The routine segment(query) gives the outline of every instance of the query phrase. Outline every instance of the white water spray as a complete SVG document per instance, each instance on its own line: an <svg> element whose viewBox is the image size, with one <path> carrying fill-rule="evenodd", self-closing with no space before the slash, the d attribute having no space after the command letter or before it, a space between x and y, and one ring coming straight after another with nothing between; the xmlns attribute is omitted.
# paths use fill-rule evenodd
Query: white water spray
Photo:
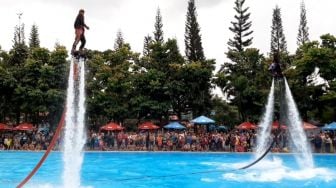
<svg viewBox="0 0 336 188"><path fill-rule="evenodd" d="M289 132L292 142L294 146L294 152L298 153L295 156L297 161L301 168L313 168L314 164L310 146L307 140L307 137L303 129L303 123L301 119L296 105L287 82L286 78L284 78L285 84L285 91L286 103L288 108L287 111L286 116L288 120Z"/></svg>
<svg viewBox="0 0 336 188"><path fill-rule="evenodd" d="M77 63L78 68L77 79L75 79L74 70L74 62L72 61L70 65L70 70L68 82L67 97L65 124L64 147L64 152L63 159L64 163L63 180L63 187L68 188L80 187L80 176L81 166L83 161L83 157L82 150L85 143L85 130L84 132L85 124L84 118L85 116L85 72L84 61L80 60L78 64Z"/></svg>
<svg viewBox="0 0 336 188"><path fill-rule="evenodd" d="M302 125L303 123L301 119L296 105L287 82L286 78L284 78L284 83L285 90L283 91L280 89L279 93L281 96L284 91L284 98L280 98L280 102L282 106L283 113L280 114L282 119L285 119L288 126L288 131L292 141L293 145L292 150L295 154L296 159L301 169L312 168L314 167L314 164L310 146L307 140L307 138ZM258 135L258 139L256 151L256 157L260 156L265 152L269 145L271 140L271 125L273 120L274 106L274 79L272 82L271 90L269 94L265 112L263 116L262 120L260 124L260 129ZM280 88L283 87L279 85Z"/></svg>
<svg viewBox="0 0 336 188"><path fill-rule="evenodd" d="M260 129L258 133L257 141L256 156L257 157L261 156L266 150L267 149L269 145L271 140L270 141L271 125L273 120L274 106L274 79L273 79L271 88L270 93L269 93L267 102L265 112L263 116L262 120L259 125Z"/></svg>

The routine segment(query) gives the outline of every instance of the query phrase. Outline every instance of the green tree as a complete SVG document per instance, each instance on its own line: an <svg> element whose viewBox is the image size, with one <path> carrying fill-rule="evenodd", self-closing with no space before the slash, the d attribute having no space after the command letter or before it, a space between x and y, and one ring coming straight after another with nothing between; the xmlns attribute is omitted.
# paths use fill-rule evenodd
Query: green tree
<svg viewBox="0 0 336 188"><path fill-rule="evenodd" d="M163 35L163 31L162 26L163 28L162 18L160 10L160 8L158 8L157 11L155 20L155 24L154 25L155 29L153 33L154 33L154 40L155 42L159 42L163 43L164 41Z"/></svg>
<svg viewBox="0 0 336 188"><path fill-rule="evenodd" d="M132 85L132 71L130 70L134 61L138 58L139 54L131 52L129 44L124 44L122 47L114 51L107 51L102 53L98 52L94 52L91 59L88 62L88 67L90 71L88 78L87 90L88 100L88 114L93 114L88 117L92 125L100 125L109 121L123 122L123 120L132 116L132 109L130 100L133 92Z"/></svg>
<svg viewBox="0 0 336 188"><path fill-rule="evenodd" d="M235 2L235 6L234 8L237 14L233 17L237 20L233 22L231 22L233 26L229 28L234 34L234 35L233 39L229 39L228 45L230 46L229 49L235 51L242 52L244 49L252 44L253 37L249 37L250 35L254 32L249 30L253 22L249 21L250 13L248 13L249 7L245 8L243 8L245 0L236 0ZM248 37L250 38L244 39L247 37Z"/></svg>
<svg viewBox="0 0 336 188"><path fill-rule="evenodd" d="M160 120L166 119L168 115L168 111L172 110L179 115L191 109L195 115L206 113L210 111L211 105L210 101L211 99L210 91L211 87L210 79L212 78L212 72L214 68L214 61L212 60L199 61L186 63L179 51L176 40L174 39L168 39L167 42L161 43L154 43L149 46L149 55L141 58L135 75L134 84L138 95L133 100L134 106L138 107L139 118L156 118Z"/></svg>
<svg viewBox="0 0 336 188"><path fill-rule="evenodd" d="M151 36L149 35L148 35L144 37L144 41L143 54L144 56L148 56L150 53L150 46L153 41Z"/></svg>
<svg viewBox="0 0 336 188"><path fill-rule="evenodd" d="M30 49L40 47L40 42L39 38L38 27L37 25L33 24L31 30L29 41L29 47Z"/></svg>
<svg viewBox="0 0 336 188"><path fill-rule="evenodd" d="M293 62L295 69L288 69L286 74L298 107L304 120L314 119L328 122L334 119L336 113L333 107L336 100L335 84L334 75L336 74L335 69L336 65L335 60L336 42L336 38L329 34L321 36L322 43L315 41L305 43L298 49ZM317 69L319 74L325 82L318 82L314 81L315 79Z"/></svg>
<svg viewBox="0 0 336 188"><path fill-rule="evenodd" d="M233 127L241 122L237 120L239 116L237 107L233 105L228 103L222 99L218 97L214 97L211 102L213 107L214 115L212 116L218 125L224 125L231 128L235 128Z"/></svg>
<svg viewBox="0 0 336 188"><path fill-rule="evenodd" d="M10 103L9 104L4 117L10 117L14 123L20 123L21 117L25 121L36 123L42 122L40 114L47 114L42 118L46 118L53 125L57 124L64 107L64 103L66 86L66 65L68 65L66 60L67 52L64 47L51 52L46 49L36 47L29 51L27 58L23 59L23 64L8 64L8 72L11 74L7 74L6 79L8 95L5 96L6 103ZM10 87L12 83L14 87ZM9 58L8 61L13 60Z"/></svg>
<svg viewBox="0 0 336 188"><path fill-rule="evenodd" d="M168 84L170 79L170 73L172 73L170 66L175 63L182 61L183 63L183 59L179 52L176 40L167 39L169 40L163 43L159 42L155 42L149 45L148 55L141 58L136 72L135 73L135 78L133 82L136 89L137 94L132 101L134 107L135 105L138 116L138 119L147 118L155 118L161 120L167 117L167 113L171 106L170 96Z"/></svg>
<svg viewBox="0 0 336 188"><path fill-rule="evenodd" d="M22 65L27 57L28 57L28 48L25 43L24 30L24 24L19 25L15 26L13 43L13 47L10 51L10 59L9 63L13 65Z"/></svg>
<svg viewBox="0 0 336 188"><path fill-rule="evenodd" d="M306 11L304 1L301 2L301 8L300 6L301 11L300 16L300 22L298 32L297 41L297 45L300 46L306 43L307 42L309 42L309 33L308 31L309 29L307 25Z"/></svg>
<svg viewBox="0 0 336 188"><path fill-rule="evenodd" d="M13 47L14 47L19 44L25 44L25 39L24 24L22 24L15 26L15 28L13 42Z"/></svg>
<svg viewBox="0 0 336 188"><path fill-rule="evenodd" d="M287 45L282 25L281 12L280 8L277 5L276 7L273 11L272 27L271 34L271 54L287 54Z"/></svg>
<svg viewBox="0 0 336 188"><path fill-rule="evenodd" d="M188 5L188 9L186 18L185 33L185 52L186 56L189 61L204 61L205 59L202 44L199 25L197 21L197 17L196 8L194 0L189 0Z"/></svg>
<svg viewBox="0 0 336 188"><path fill-rule="evenodd" d="M183 67L183 76L182 78L186 85L185 89L186 88L189 93L187 93L187 98L188 106L192 111L195 116L204 115L208 115L210 112L212 107L211 104L211 90L213 86L211 84L211 80L213 75L215 60L206 60L202 62L196 61L198 62L190 62Z"/></svg>
<svg viewBox="0 0 336 188"><path fill-rule="evenodd" d="M13 108L12 100L11 99L16 85L16 81L7 63L8 59L8 54L0 49L0 100L0 121L5 122L5 118L10 116Z"/></svg>
<svg viewBox="0 0 336 188"><path fill-rule="evenodd" d="M114 49L118 49L122 48L125 43L124 40L123 35L121 31L122 30L118 30L114 46Z"/></svg>
<svg viewBox="0 0 336 188"><path fill-rule="evenodd" d="M267 73L267 63L264 58L260 53L258 49L248 48L242 52L230 51L229 50L228 55L232 61L238 63L225 63L219 72L216 76L215 83L221 88L224 93L226 93L232 105L236 106L238 110L239 116L240 121L258 121L268 93L270 84L270 80ZM267 84L265 84L265 80Z"/></svg>

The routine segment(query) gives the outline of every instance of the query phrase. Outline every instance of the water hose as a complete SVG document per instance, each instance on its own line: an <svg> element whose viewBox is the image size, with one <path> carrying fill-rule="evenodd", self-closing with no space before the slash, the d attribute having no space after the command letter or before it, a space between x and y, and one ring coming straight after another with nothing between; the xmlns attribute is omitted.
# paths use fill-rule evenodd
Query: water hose
<svg viewBox="0 0 336 188"><path fill-rule="evenodd" d="M50 144L49 145L46 151L40 160L34 168L28 175L16 188L22 188L32 177L38 170L44 162L48 156L51 151L54 147L58 138L59 138L60 133L64 124L65 117L66 111L65 107L64 109L61 118L58 124L57 128L53 137Z"/></svg>

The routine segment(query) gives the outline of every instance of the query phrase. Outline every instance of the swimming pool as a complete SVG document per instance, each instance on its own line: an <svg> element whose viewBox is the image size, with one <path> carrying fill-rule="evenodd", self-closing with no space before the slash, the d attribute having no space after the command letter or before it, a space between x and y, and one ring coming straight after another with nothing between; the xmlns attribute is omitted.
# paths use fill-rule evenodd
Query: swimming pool
<svg viewBox="0 0 336 188"><path fill-rule="evenodd" d="M251 161L253 157L252 154L222 153L192 153L172 152L168 153L138 152L85 152L84 161L81 174L81 183L82 187L92 187L103 188L107 187L126 188L168 187L171 188L201 188L208 187L213 188L242 187L336 187L336 155L314 155L314 159L316 168L312 169L298 170L296 162L293 155L289 154L276 154L270 155L259 163L249 169L236 171L235 169L243 166ZM42 152L0 152L0 188L15 187L31 170L43 154ZM55 152L50 154L45 163L31 180L26 187L62 187L62 169L63 171L62 153Z"/></svg>

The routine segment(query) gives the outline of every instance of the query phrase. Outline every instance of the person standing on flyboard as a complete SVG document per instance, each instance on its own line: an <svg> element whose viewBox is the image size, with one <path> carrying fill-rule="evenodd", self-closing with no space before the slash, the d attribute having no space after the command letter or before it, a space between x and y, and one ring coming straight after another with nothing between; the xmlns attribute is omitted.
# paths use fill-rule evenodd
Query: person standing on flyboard
<svg viewBox="0 0 336 188"><path fill-rule="evenodd" d="M270 65L268 69L271 73L274 78L279 79L283 78L283 75L280 64L280 55L278 53L274 53L273 56L273 61L271 65Z"/></svg>
<svg viewBox="0 0 336 188"><path fill-rule="evenodd" d="M74 25L75 31L75 40L72 46L71 55L75 55L76 51L77 44L78 44L80 40L81 44L79 48L79 53L82 53L84 47L86 42L85 35L84 37L85 28L89 30L89 27L85 24L84 19L84 10L82 9L80 9L75 21Z"/></svg>

